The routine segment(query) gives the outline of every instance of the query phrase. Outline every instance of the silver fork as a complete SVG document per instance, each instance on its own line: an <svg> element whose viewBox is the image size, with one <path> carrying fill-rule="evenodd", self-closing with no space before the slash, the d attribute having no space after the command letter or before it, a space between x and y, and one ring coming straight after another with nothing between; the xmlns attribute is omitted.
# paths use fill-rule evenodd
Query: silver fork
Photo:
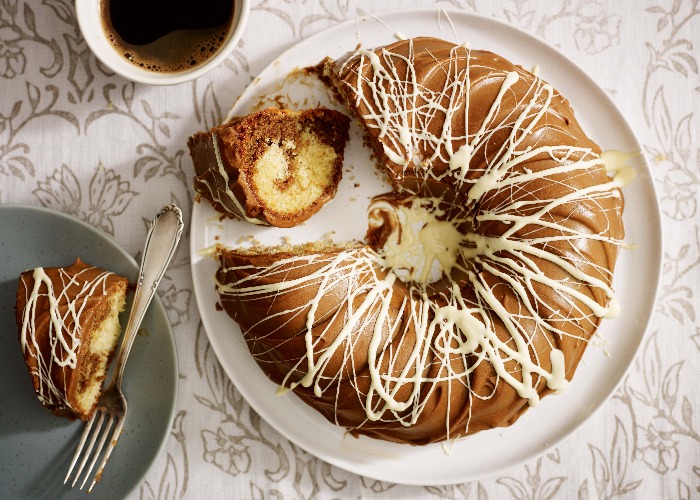
<svg viewBox="0 0 700 500"><path fill-rule="evenodd" d="M74 487L87 461L92 458L80 488L84 487L108 437L109 443L98 469L88 490L88 494L99 479L122 430L127 411L127 402L122 392L121 386L123 371L137 331L162 277L177 248L184 226L180 209L174 205L166 205L155 215L148 233L143 253L140 270L132 307L118 355L116 367L110 384L100 397L95 412L87 423L77 447L64 482L66 483L87 442L89 443L70 487ZM99 441L93 454L93 449L99 436Z"/></svg>

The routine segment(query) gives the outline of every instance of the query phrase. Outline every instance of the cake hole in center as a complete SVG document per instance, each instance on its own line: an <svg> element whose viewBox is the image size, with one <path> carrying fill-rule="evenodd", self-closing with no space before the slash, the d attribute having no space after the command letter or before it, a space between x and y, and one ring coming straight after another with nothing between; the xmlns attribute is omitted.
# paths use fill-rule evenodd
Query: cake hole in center
<svg viewBox="0 0 700 500"><path fill-rule="evenodd" d="M403 281L427 285L449 277L461 257L460 250L465 241L465 237L458 227L458 222L446 218L444 212L438 208L439 200L430 198L400 198L389 196L375 198L370 206L368 239L373 247L379 251L387 266Z"/></svg>

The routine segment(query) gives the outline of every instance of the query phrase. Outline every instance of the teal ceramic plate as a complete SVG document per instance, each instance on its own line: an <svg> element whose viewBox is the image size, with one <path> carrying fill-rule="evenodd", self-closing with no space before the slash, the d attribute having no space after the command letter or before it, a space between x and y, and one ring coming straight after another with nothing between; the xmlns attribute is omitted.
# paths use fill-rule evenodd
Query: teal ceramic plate
<svg viewBox="0 0 700 500"><path fill-rule="evenodd" d="M34 392L20 348L14 310L18 276L24 269L70 265L77 256L86 262L123 275L133 282L138 274L138 266L132 257L117 245L110 237L86 224L64 214L37 207L10 205L0 206L0 498L85 498L85 493L62 483L84 425L79 421L72 421L55 416L41 406ZM129 408L124 430L99 482L91 494L100 498L122 498L137 488L165 442L173 421L178 375L176 350L170 324L162 303L156 297L144 318L142 334L137 336L126 369L123 382ZM127 319L125 312L121 319L124 327Z"/></svg>

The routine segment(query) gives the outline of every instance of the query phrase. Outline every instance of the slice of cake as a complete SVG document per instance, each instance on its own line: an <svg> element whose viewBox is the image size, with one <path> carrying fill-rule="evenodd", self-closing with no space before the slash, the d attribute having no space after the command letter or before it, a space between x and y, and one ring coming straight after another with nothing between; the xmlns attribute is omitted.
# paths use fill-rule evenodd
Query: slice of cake
<svg viewBox="0 0 700 500"><path fill-rule="evenodd" d="M299 111L281 110L270 108L249 115L238 120L192 136L188 142L196 174L194 181L195 191L208 200L216 210L230 217L243 219L253 223L283 227L292 227L307 220L335 196L342 174L344 151L348 138L349 118L337 111L321 108Z"/></svg>
<svg viewBox="0 0 700 500"><path fill-rule="evenodd" d="M113 355L121 330L118 315L124 310L128 279L87 264L78 259L69 267L39 268L22 272L18 284L16 312L20 343L36 394L43 405L57 415L89 419L97 403L109 361Z"/></svg>

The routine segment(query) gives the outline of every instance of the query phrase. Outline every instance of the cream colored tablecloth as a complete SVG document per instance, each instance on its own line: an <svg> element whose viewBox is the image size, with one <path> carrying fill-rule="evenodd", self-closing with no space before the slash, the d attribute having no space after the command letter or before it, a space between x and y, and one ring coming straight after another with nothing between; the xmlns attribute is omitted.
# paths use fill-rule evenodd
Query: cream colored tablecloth
<svg viewBox="0 0 700 500"><path fill-rule="evenodd" d="M218 123L247 84L283 50L314 33L367 12L416 6L464 10L502 19L558 46L608 91L638 134L653 169L662 206L666 242L662 287L651 329L631 370L612 400L556 450L497 476L447 487L408 487L365 479L328 465L291 444L252 412L224 375L208 343L193 296L186 237L159 291L173 326L179 353L180 383L175 421L167 445L134 495L143 498L503 498L697 498L700 494L700 313L697 307L700 290L700 216L698 212L700 81L698 63L700 40L700 3L696 0L593 1L583 0L527 0L489 1L471 0L363 2L359 0L254 0L248 26L237 50L216 70L192 83L163 88L135 85L111 74L96 61L79 33L71 0L1 0L0 5L0 202L43 205L76 216L112 235L133 256L141 250L148 220L163 203L177 202L189 216L193 200L191 187L192 165L185 146L188 135Z"/></svg>

